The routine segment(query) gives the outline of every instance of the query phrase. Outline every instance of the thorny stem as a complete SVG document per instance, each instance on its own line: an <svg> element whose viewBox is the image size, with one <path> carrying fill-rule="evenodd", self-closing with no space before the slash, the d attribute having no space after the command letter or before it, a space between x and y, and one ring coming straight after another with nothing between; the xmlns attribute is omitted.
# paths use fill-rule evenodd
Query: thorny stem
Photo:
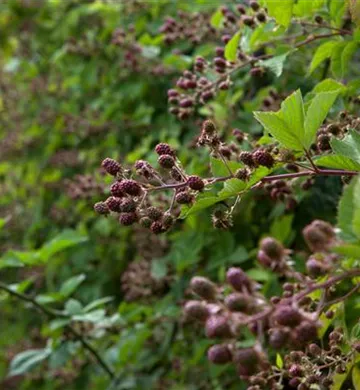
<svg viewBox="0 0 360 390"><path fill-rule="evenodd" d="M46 307L40 304L33 298L29 296L16 291L15 291L5 284L0 281L0 289L6 291L10 295L28 303L35 307L41 312L51 318L55 318L59 317L68 318L66 314ZM84 348L84 349L88 350L90 354L94 357L100 366L101 366L111 379L115 378L115 374L113 371L103 359L95 348L80 334L70 325L67 325L67 329L78 339Z"/></svg>

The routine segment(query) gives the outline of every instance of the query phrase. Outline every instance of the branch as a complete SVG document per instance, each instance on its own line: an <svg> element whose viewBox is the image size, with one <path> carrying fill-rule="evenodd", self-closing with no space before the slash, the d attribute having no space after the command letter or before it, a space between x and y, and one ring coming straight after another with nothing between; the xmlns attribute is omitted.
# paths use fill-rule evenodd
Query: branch
<svg viewBox="0 0 360 390"><path fill-rule="evenodd" d="M0 290L4 290L10 295L30 304L36 308L41 312L51 318L55 318L59 317L68 318L67 315L59 311L48 308L40 304L33 298L29 296L13 290L3 282L0 282ZM103 359L96 350L89 342L84 339L82 335L77 332L71 325L67 325L67 327L72 334L78 339L84 348L84 349L88 350L91 355L95 358L98 363L104 370L108 375L112 379L116 376L112 370Z"/></svg>

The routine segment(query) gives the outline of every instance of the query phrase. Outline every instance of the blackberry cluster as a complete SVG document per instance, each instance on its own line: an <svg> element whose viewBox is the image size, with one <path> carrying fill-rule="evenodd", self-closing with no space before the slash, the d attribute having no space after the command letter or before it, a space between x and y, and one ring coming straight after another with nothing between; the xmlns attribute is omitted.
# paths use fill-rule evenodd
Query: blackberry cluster
<svg viewBox="0 0 360 390"><path fill-rule="evenodd" d="M249 383L249 389L276 389L279 385L300 390L308 390L312 384L317 384L323 388L330 388L333 374L345 372L347 363L360 348L359 342L354 342L350 350L340 347L344 340L343 331L337 328L328 333L328 347L324 348L318 345L318 331L321 325L320 316L323 312L327 318L332 318L334 314L331 310L325 310L327 300L333 299L328 294L323 302L318 298L310 297L310 293L314 290L313 274L310 269L309 275L299 273L294 270L291 258L291 251L286 249L275 238L267 237L260 242L258 257L260 265L273 271L286 280L283 284L282 296L274 296L268 299L260 292L259 285L254 281L240 268L231 268L226 272L226 285L218 285L203 276L192 277L189 288L198 299L192 299L186 302L183 309L186 322L197 322L203 325L206 337L216 342L208 351L208 359L215 364L234 364L240 377ZM328 245L334 241L335 235L333 227L324 221L317 220L304 228L304 235L311 250L321 250L323 256L327 256ZM266 352L267 346L283 352L284 364L282 368L272 365L271 358ZM253 333L256 339L251 347L239 348L239 342L246 333L244 327ZM328 268L326 274L333 275L336 263L333 258L332 267ZM324 238L319 246L318 235ZM335 283L332 287L334 293Z"/></svg>
<svg viewBox="0 0 360 390"><path fill-rule="evenodd" d="M111 195L104 201L95 204L94 208L97 213L104 215L117 213L121 225L128 226L137 223L144 228L149 229L156 234L163 233L172 227L179 211L177 205L192 204L195 198L196 194L204 190L206 183L203 179L195 175L187 175L180 166L173 148L169 144L161 143L155 146L155 151L158 155L159 170L157 170L147 161L139 160L133 165L138 179L133 179L131 170L125 169L115 160L107 157L102 163L102 167L108 174L113 176L115 180L110 187ZM173 196L169 206L169 199L161 194L159 190L172 191Z"/></svg>

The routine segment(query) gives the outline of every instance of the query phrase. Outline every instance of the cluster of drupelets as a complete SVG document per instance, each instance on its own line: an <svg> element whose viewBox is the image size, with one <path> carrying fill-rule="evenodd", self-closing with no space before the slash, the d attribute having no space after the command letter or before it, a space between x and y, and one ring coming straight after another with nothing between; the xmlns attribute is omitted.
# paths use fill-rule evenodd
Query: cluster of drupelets
<svg viewBox="0 0 360 390"><path fill-rule="evenodd" d="M183 308L186 321L203 324L206 336L217 341L208 351L208 359L215 364L234 364L239 376L250 383L248 390L277 389L279 385L300 390L308 390L313 383L324 389L331 389L333 373L346 373L346 365L360 349L360 342L355 342L347 352L340 348L344 340L342 329L334 328L329 334L325 346L319 346L317 342L320 323L319 319L322 311L327 318L333 318L334 314L333 310L325 310L329 305L308 295L315 290L313 277L326 274L336 270L338 259L329 253L328 249L333 245L336 239L333 227L326 222L317 219L303 230L305 240L313 252L306 264L309 275L302 274L294 270L290 256L291 251L287 250L276 240L270 237L265 238L259 243L258 260L263 267L270 269L284 279L290 280L284 283L282 296L273 296L269 301L260 291L260 286L246 275L241 268L230 268L226 275L226 284L218 286L208 279L200 276L193 277L190 283L191 290L200 299L187 301ZM271 359L266 352L267 347L285 352L283 367L277 367L271 364ZM249 331L255 335L253 347L240 347L242 338Z"/></svg>

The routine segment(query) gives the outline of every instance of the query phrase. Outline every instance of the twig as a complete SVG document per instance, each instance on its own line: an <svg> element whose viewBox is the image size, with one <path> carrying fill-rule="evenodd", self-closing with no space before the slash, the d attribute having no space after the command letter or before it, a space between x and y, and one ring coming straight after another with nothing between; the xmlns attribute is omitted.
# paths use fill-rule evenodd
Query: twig
<svg viewBox="0 0 360 390"><path fill-rule="evenodd" d="M10 295L28 303L35 307L41 312L51 318L63 317L64 318L70 318L66 314L46 307L40 304L33 298L27 295L17 292L10 288L4 283L0 282L0 289L4 290ZM82 335L77 332L71 325L67 325L68 330L78 339L83 346L94 357L98 363L104 370L109 376L112 380L115 376L113 371L99 354L96 350L88 341L84 339Z"/></svg>
<svg viewBox="0 0 360 390"><path fill-rule="evenodd" d="M315 164L308 150L304 149L305 155L308 160L310 163L312 167L315 172L319 172L319 169Z"/></svg>
<svg viewBox="0 0 360 390"><path fill-rule="evenodd" d="M324 302L324 303L319 310L321 312L327 307L331 306L334 304L341 302L345 300L353 294L358 290L360 289L360 283L359 283L354 287L349 291L349 292L342 296L327 302Z"/></svg>

